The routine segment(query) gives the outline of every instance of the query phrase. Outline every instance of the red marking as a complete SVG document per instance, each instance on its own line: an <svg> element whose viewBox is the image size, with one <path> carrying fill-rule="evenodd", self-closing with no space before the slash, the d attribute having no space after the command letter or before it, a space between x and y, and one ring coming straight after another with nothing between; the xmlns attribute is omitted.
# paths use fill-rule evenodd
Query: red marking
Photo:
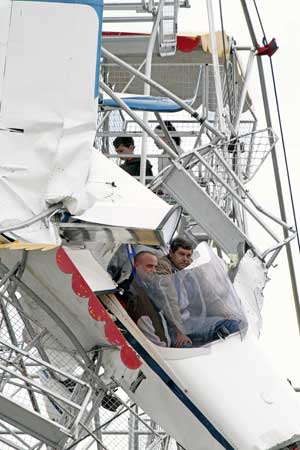
<svg viewBox="0 0 300 450"><path fill-rule="evenodd" d="M63 249L60 247L57 252L56 258L57 264L61 271L67 274L72 274L72 288L76 295L83 297L88 297L91 290L79 272L74 264Z"/></svg>
<svg viewBox="0 0 300 450"><path fill-rule="evenodd" d="M191 52L198 48L200 45L201 37L199 36L182 36L178 35L177 38L177 49L183 52Z"/></svg>
<svg viewBox="0 0 300 450"><path fill-rule="evenodd" d="M115 333L116 326L112 319L108 320L107 320L105 324L105 334L108 338L110 342L111 343L115 345L120 346L126 345L126 342L124 336L119 332L120 333Z"/></svg>
<svg viewBox="0 0 300 450"><path fill-rule="evenodd" d="M120 354L122 362L129 368L135 370L133 369L138 369L141 365L140 361L135 353L132 348L131 348L126 345L125 345L121 347L121 349Z"/></svg>
<svg viewBox="0 0 300 450"><path fill-rule="evenodd" d="M75 266L61 246L57 251L56 257L56 261L58 266L62 272L66 273L71 274L77 270Z"/></svg>
<svg viewBox="0 0 300 450"><path fill-rule="evenodd" d="M84 279L74 264L62 247L57 250L56 259L57 265L62 272L68 274L72 274L72 288L75 294L88 299L88 310L91 317L97 321L104 321L105 323L104 329L106 338L110 344L121 347L120 354L121 359L128 369L136 369L140 367L141 363L135 352L128 345L124 337L111 318L100 301Z"/></svg>
<svg viewBox="0 0 300 450"><path fill-rule="evenodd" d="M191 52L198 48L200 46L201 40L201 36L199 35L191 36L187 36L177 35L177 49L182 52ZM108 31L101 34L104 36L139 36L149 36L149 34L145 33L124 32L112 31Z"/></svg>
<svg viewBox="0 0 300 450"><path fill-rule="evenodd" d="M107 313L96 296L94 298L94 296L91 298L89 298L88 306L89 312L91 316L94 320L99 321L107 320L108 313L107 315Z"/></svg>
<svg viewBox="0 0 300 450"><path fill-rule="evenodd" d="M279 47L277 45L275 38L273 38L269 43L263 46L258 46L257 50L257 54L261 56L266 55L270 57L277 51Z"/></svg>
<svg viewBox="0 0 300 450"><path fill-rule="evenodd" d="M85 298L89 296L91 290L77 269L76 268L76 272L73 272L72 281L72 288L76 295L80 297L85 297Z"/></svg>

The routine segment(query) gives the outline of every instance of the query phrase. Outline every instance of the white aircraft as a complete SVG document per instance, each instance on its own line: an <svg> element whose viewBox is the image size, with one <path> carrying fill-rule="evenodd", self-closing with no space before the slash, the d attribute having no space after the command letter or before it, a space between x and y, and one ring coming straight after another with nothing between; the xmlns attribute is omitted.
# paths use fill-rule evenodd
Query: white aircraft
<svg viewBox="0 0 300 450"><path fill-rule="evenodd" d="M0 338L0 413L3 448L60 449L82 448L86 436L90 439L84 448L109 448L101 431L103 406L111 399L112 420L118 420L118 406L144 421L114 392L118 387L186 450L296 450L300 443L300 407L294 387L276 372L259 342L260 316L268 269L281 249L296 235L293 228L258 205L245 186L274 148L276 137L271 129L256 131L256 121L250 131L242 131L243 114L253 113L247 89L253 59L273 52L274 46L251 50L246 74L235 74L237 51L227 35L215 35L212 1L207 1L211 40L203 36L176 39L175 28L179 8L189 4L182 1L136 2L135 6L99 0L3 0L0 6L0 142L0 311L1 315ZM193 264L169 280L172 289L178 281L185 290L188 308L192 305L192 294L200 306L199 325L202 342L197 347L177 348L153 343L133 320L118 299L118 287L108 272L109 263L122 244L129 250L128 261L132 263L131 246L142 245L149 249L168 245L176 230L184 232L198 244L206 233L209 243L200 242ZM117 135L133 133L128 129L118 129L105 120L110 111L120 111L140 126L138 138L146 131L170 161L151 183L150 189L132 177L94 146L96 131L111 147L111 139ZM108 11L133 8L154 20L152 35L104 34L101 52L103 12L105 5ZM195 92L185 101L180 98L170 74L193 64L195 68ZM175 109L192 116L194 145L190 146L188 133L167 130L163 114ZM117 96L129 80L124 78L116 88L109 78L117 72L115 64L159 91L159 97L151 92L138 94L139 85L128 86L128 97ZM152 59L153 45L161 56L153 56L153 71L163 55L157 82L135 69L148 48L147 65ZM247 214L268 234L266 249L260 250L247 228ZM161 297L168 301L169 291L163 291L157 274L149 278L146 293L154 301ZM224 334L213 333L219 319L238 322L238 327ZM133 109L154 113L161 131L157 133ZM104 71L100 83L101 89L112 98L109 105L103 96L99 115L99 79L101 67ZM225 55L229 68L222 68L229 78L223 89L219 66ZM149 450L167 442L153 429L155 439L147 445ZM213 249L212 242L231 269L231 280ZM272 227L275 223L286 231L285 239L280 239ZM173 139L177 132L184 142L176 146ZM158 78L168 71L169 83ZM175 25L171 32L165 30L168 21ZM141 156L142 177L145 158ZM180 55L180 45L188 56Z"/></svg>

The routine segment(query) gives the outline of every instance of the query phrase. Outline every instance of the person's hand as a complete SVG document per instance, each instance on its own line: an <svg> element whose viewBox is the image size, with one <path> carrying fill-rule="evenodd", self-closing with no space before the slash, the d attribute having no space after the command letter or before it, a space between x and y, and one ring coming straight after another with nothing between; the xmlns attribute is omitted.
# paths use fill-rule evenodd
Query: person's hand
<svg viewBox="0 0 300 450"><path fill-rule="evenodd" d="M178 330L176 330L176 339L175 343L176 347L181 347L188 344L192 345L192 343L191 339L180 331Z"/></svg>

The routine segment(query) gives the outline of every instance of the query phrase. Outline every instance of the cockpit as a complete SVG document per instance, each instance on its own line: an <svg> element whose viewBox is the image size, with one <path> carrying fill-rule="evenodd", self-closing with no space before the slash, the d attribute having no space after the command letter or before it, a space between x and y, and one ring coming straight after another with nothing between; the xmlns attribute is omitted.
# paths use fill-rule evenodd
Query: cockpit
<svg viewBox="0 0 300 450"><path fill-rule="evenodd" d="M243 337L247 330L248 324L245 310L228 276L225 263L216 255L206 242L202 242L197 248L188 264L181 270L174 266L170 258L168 262L168 255L162 256L157 250L150 247L132 254L125 245L112 260L109 266L111 274L119 277L118 285L119 289L116 296L136 325L148 340L161 347L178 347L185 348L200 347L218 340L225 340L230 334L239 333ZM171 267L168 274L168 263Z"/></svg>

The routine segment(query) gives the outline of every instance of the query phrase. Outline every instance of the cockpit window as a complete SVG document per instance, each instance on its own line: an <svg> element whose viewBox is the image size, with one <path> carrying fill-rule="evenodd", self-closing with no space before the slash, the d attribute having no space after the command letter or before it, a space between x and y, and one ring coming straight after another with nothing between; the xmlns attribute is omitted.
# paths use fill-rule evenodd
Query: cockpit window
<svg viewBox="0 0 300 450"><path fill-rule="evenodd" d="M204 255L187 268L170 275L160 275L154 272L135 275L135 282L154 306L157 311L164 316L172 346L176 346L176 335L178 331L188 337L191 341L183 345L187 347L194 346L198 347L220 338L225 338L232 333L245 331L247 324L241 303L233 287L219 258L207 247Z"/></svg>
<svg viewBox="0 0 300 450"><path fill-rule="evenodd" d="M149 340L160 346L200 347L218 339L225 339L228 335L238 332L243 336L247 328L247 321L241 303L227 274L223 263L214 253L207 244L201 244L200 254L187 269L179 270L171 275L161 275L156 273L155 262L155 257L148 255L144 265L145 269L141 267L134 271L131 277L126 294L126 307L129 314Z"/></svg>

